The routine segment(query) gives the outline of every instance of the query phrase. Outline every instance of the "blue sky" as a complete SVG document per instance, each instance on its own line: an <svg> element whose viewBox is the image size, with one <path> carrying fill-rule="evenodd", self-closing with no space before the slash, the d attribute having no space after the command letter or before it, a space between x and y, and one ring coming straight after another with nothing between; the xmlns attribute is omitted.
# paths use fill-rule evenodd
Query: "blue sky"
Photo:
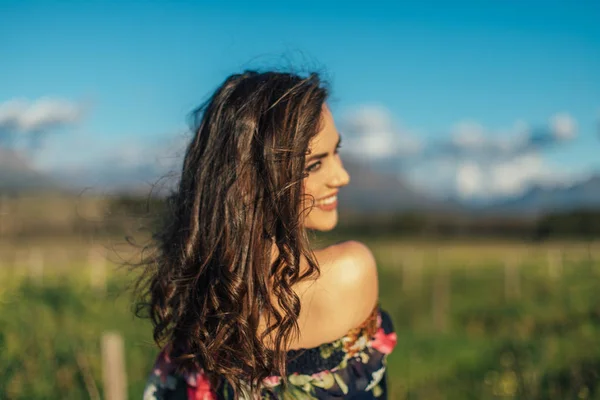
<svg viewBox="0 0 600 400"><path fill-rule="evenodd" d="M20 112L25 112L43 97L73 103L74 116L54 125L37 129L43 133L42 147L28 155L41 170L80 169L85 165L105 166L105 160L131 157L128 165L144 161L136 149L155 151L173 141L186 127L186 115L228 75L246 68L291 65L300 70L321 70L334 89L331 105L339 126L356 133L355 143L372 138L416 145L414 152L475 135L476 142L517 141L525 128L547 127L550 119L558 115L576 128L576 135L519 155L512 155L491 165L474 155L431 163L418 160L397 169L423 187L468 195L510 194L500 181L529 167L532 171L511 184L519 189L539 181L570 180L600 169L598 125L600 114L600 3L596 1L478 1L351 2L347 1L231 2L209 1L56 2L8 1L0 3L0 106L21 101ZM356 114L371 124L361 133L356 130ZM21 136L34 134L23 126L15 128L14 113L11 127ZM484 180L502 174L495 188L484 186ZM376 164L381 155L374 151L368 158ZM402 148L393 157L402 157ZM466 188L459 185L466 178Z"/></svg>

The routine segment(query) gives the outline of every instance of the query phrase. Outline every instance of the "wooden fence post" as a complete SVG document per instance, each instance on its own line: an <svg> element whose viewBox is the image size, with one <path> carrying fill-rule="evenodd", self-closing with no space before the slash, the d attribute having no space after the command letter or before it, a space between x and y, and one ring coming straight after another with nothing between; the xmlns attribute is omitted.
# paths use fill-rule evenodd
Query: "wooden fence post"
<svg viewBox="0 0 600 400"><path fill-rule="evenodd" d="M87 390L91 400L101 400L101 398L98 389L91 373L89 363L85 354L82 351L78 350L76 352L76 361L81 373Z"/></svg>
<svg viewBox="0 0 600 400"><path fill-rule="evenodd" d="M126 400L127 396L127 381L124 354L124 346L123 339L118 333L112 332L103 333L102 340L102 367L104 387L104 400Z"/></svg>

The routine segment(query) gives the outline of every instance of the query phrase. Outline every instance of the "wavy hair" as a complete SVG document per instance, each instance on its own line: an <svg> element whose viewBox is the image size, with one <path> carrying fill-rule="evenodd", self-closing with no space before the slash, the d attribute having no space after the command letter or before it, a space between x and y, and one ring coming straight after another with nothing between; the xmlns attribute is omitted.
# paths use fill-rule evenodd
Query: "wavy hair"
<svg viewBox="0 0 600 400"><path fill-rule="evenodd" d="M286 352L293 338L299 335L298 318L301 308L299 298L291 288L298 282L320 273L309 244L307 233L302 224L305 159L310 141L320 129L322 109L329 92L317 74L304 77L292 73L246 71L229 77L202 106L192 113L194 135L186 150L179 186L168 194L166 211L159 228L152 235L151 250L144 262L145 268L136 283L137 302L136 315L150 318L153 325L153 339L160 347L168 345L172 352L171 358L180 371L191 371L202 366L214 388L226 378L236 394L248 389L253 396L261 390L263 378L280 373L286 386ZM261 314L269 315L269 324L262 334L258 333ZM300 275L300 261L303 256L308 260L308 269ZM273 348L265 346L266 337L274 337Z"/></svg>

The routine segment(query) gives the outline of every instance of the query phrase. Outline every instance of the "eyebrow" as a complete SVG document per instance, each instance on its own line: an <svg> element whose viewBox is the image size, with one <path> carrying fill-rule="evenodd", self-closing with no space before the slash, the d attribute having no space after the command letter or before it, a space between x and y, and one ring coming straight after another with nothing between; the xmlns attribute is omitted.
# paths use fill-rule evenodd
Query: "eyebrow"
<svg viewBox="0 0 600 400"><path fill-rule="evenodd" d="M325 158L330 153L326 152L324 153L322 153L309 156L309 157L306 161L307 163L314 160ZM340 135L336 145L336 148L340 145L341 141L341 137Z"/></svg>

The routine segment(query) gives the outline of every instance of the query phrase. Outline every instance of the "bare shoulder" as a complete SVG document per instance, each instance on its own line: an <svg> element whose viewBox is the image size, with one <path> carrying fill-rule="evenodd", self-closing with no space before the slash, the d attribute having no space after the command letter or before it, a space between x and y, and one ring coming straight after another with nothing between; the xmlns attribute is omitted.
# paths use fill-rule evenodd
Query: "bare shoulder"
<svg viewBox="0 0 600 400"><path fill-rule="evenodd" d="M371 250L362 242L351 240L330 246L330 250L335 261L335 273L339 274L338 278L350 284L357 284L356 279L359 278L359 282L363 278L376 278L377 273L376 268L376 260Z"/></svg>
<svg viewBox="0 0 600 400"><path fill-rule="evenodd" d="M351 329L359 325L366 320L377 303L378 295L378 281L376 261L370 249L363 243L356 241L345 241L314 252L316 259L322 273L314 284L309 286L310 297L310 305L305 301L303 305L305 313L301 326L303 347L308 347L331 341L343 336Z"/></svg>
<svg viewBox="0 0 600 400"><path fill-rule="evenodd" d="M376 260L371 250L364 244L358 241L347 241L331 246L327 249L330 253L331 267L323 273L323 284L331 290L339 300L339 302L332 302L333 307L352 307L357 319L351 319L349 323L358 325L366 319L377 301L378 295L378 278Z"/></svg>
<svg viewBox="0 0 600 400"><path fill-rule="evenodd" d="M356 241L346 241L314 251L315 260L318 265L320 272L319 276L297 282L293 288L300 300L301 306L298 322L300 333L299 337L294 338L290 344L290 349L315 347L323 343L330 342L343 336L351 329L358 326L367 319L377 303L378 297L378 281L376 261L370 249L363 243ZM265 329L268 323L262 316L259 331ZM307 260L302 258L301 264L307 267ZM272 347L272 337L268 345ZM272 303L277 304L276 298Z"/></svg>

